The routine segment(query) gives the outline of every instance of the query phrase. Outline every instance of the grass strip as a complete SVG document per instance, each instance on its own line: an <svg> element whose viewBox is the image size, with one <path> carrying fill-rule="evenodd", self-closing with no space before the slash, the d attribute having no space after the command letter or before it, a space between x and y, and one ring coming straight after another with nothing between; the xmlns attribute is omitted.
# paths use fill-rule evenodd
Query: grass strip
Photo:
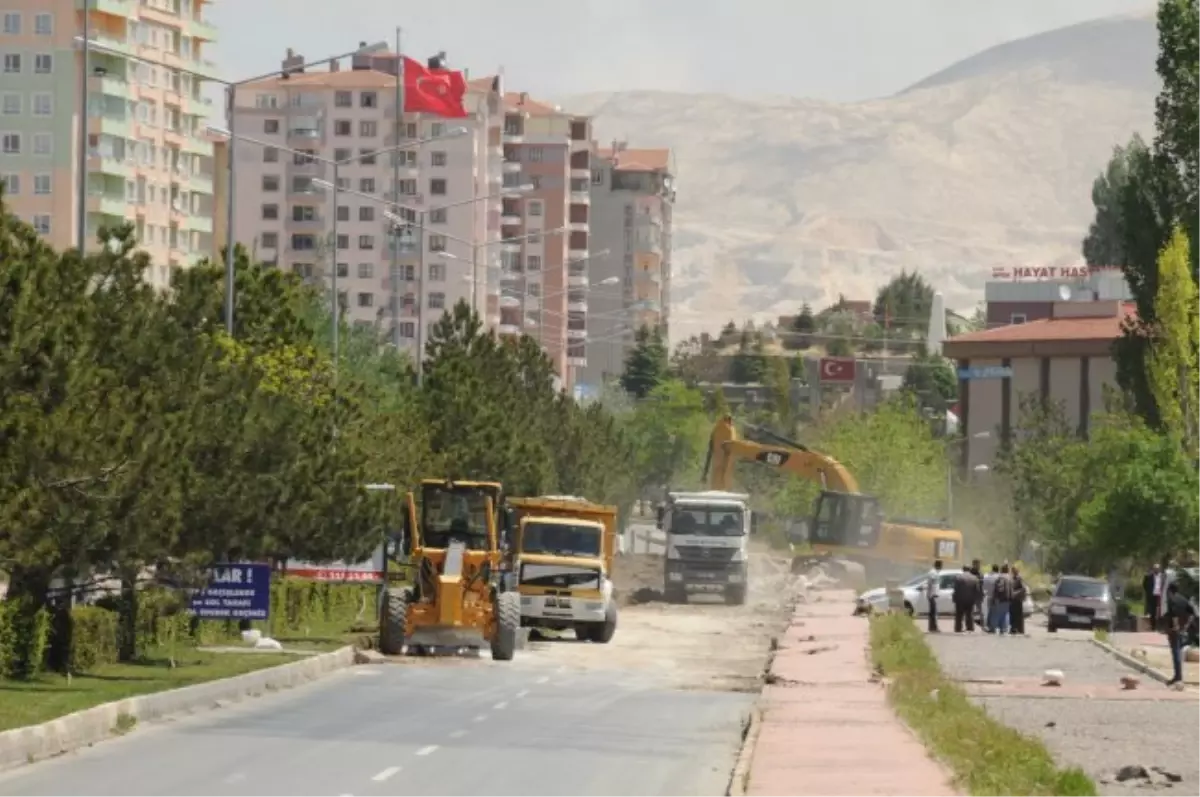
<svg viewBox="0 0 1200 797"><path fill-rule="evenodd" d="M887 694L898 715L913 729L935 756L950 768L957 783L972 795L1097 795L1095 783L1079 768L1059 769L1042 741L1024 735L992 719L983 708L971 702L965 692L943 674L938 661L911 618L899 613L871 617L870 642L873 662L890 681Z"/></svg>

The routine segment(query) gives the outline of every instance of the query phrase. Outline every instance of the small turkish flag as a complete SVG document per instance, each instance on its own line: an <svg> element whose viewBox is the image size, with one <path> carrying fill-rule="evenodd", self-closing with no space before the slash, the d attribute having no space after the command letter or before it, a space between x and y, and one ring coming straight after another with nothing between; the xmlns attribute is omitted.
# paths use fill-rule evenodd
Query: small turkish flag
<svg viewBox="0 0 1200 797"><path fill-rule="evenodd" d="M856 362L855 358L825 357L820 359L819 364L820 381L831 383L854 383L856 372Z"/></svg>

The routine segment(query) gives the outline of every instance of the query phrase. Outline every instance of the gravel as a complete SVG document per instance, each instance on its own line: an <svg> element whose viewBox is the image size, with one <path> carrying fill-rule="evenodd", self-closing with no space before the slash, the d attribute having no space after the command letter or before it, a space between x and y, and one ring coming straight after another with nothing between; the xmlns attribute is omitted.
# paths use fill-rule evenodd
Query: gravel
<svg viewBox="0 0 1200 797"><path fill-rule="evenodd" d="M1172 793L1182 795L1200 795L1200 701L1164 700L1118 700L987 695L972 698L995 718L1020 732L1041 737L1060 765L1079 766L1096 780L1101 794L1116 795ZM956 679L1040 678L1046 669L1062 669L1068 684L1115 684L1122 675L1139 675L1148 698L1165 687L1125 666L1086 640L953 635L945 634L925 636L949 676ZM1168 787L1121 783L1102 784L1099 780L1125 764L1139 764L1148 768L1156 766L1182 776L1182 781Z"/></svg>

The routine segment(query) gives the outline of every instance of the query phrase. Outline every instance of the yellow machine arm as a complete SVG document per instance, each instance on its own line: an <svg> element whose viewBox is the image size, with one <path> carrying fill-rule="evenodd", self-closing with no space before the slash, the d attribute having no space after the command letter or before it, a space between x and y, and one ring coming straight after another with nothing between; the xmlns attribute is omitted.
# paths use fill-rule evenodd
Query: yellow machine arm
<svg viewBox="0 0 1200 797"><path fill-rule="evenodd" d="M787 472L800 478L818 483L823 489L847 493L859 493L859 486L856 479L843 465L833 458L771 434L777 443L765 444L740 439L731 416L727 415L716 422L711 434L705 470L710 489L728 491L732 489L735 464L740 461L753 461Z"/></svg>

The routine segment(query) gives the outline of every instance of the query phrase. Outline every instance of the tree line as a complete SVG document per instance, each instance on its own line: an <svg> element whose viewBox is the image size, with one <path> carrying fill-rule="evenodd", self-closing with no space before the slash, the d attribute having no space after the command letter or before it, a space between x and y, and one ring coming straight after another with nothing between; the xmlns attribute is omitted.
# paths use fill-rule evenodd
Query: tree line
<svg viewBox="0 0 1200 797"><path fill-rule="evenodd" d="M552 365L532 339L500 339L462 302L434 325L424 351L424 378L418 386L410 359L380 341L376 331L344 327L338 362L333 362L328 294L237 249L233 335L224 328L224 268L207 261L173 275L169 292L154 289L143 277L155 263L135 246L131 226L99 230L102 246L93 252L55 251L27 224L9 213L0 196L0 559L0 582L8 582L0 626L0 654L20 665L7 671L31 673L45 660L62 669L71 657L72 615L63 596L104 576L120 582L121 659L137 656L138 590L148 580L173 587L196 585L210 564L226 561L364 560L399 521L399 496L363 489L369 483L390 482L405 491L423 476L497 479L510 494L570 493L627 506L639 495L652 463L646 447L656 445L634 409L618 415L599 402L583 406L554 388Z"/></svg>

